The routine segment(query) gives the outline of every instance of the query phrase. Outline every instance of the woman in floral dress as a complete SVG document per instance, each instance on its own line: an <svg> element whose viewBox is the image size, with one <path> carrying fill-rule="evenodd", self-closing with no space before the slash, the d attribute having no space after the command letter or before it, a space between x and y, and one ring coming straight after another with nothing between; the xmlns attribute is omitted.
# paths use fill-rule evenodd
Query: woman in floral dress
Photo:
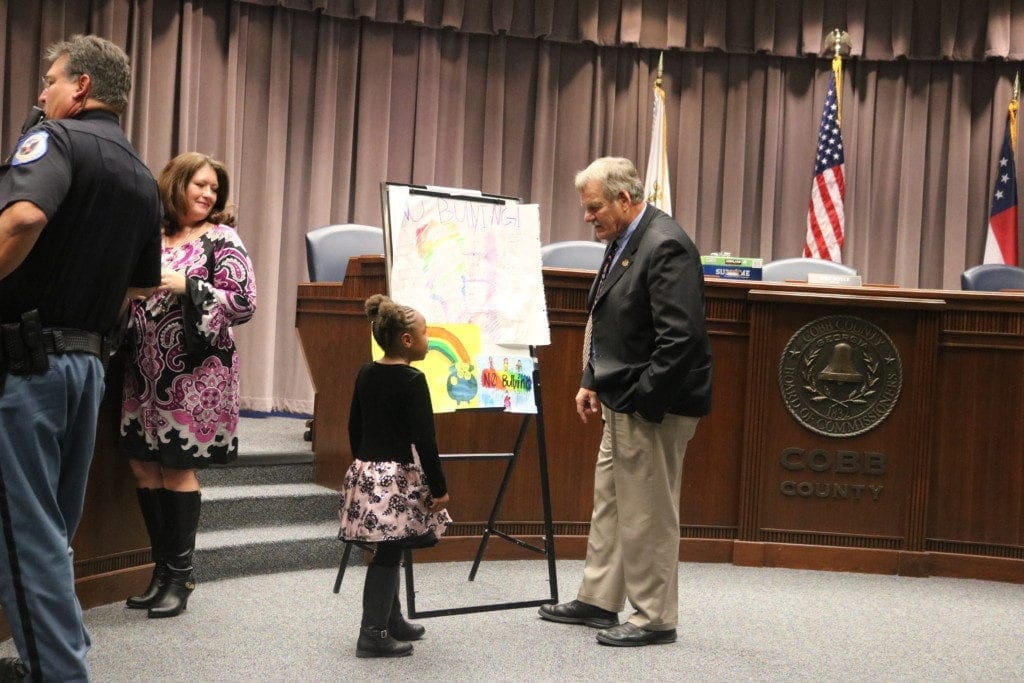
<svg viewBox="0 0 1024 683"><path fill-rule="evenodd" d="M239 416L238 363L232 328L251 319L257 299L252 265L227 207L228 177L223 164L194 151L177 156L165 166L158 181L165 214L163 236L161 284L149 298L131 303L121 424L122 452L127 456L137 483L139 503L150 539L155 567L150 585L143 594L127 599L128 608L148 609L148 617L171 617L185 610L192 585L192 560L200 508L200 486L195 470L237 458L237 428Z"/></svg>

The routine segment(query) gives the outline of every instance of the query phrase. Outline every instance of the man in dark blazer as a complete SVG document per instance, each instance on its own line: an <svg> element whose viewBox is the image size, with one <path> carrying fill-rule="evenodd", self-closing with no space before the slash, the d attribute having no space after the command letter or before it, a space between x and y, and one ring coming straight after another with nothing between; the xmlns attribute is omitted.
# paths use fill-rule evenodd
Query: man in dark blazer
<svg viewBox="0 0 1024 683"><path fill-rule="evenodd" d="M576 601L540 608L542 619L599 628L597 641L610 646L634 646L675 642L678 613L679 498L684 454L700 417L709 412L711 391L711 355L704 314L704 285L699 254L692 241L671 217L643 200L643 185L631 160L607 157L595 161L575 177L586 222L593 224L597 238L608 242L604 263L591 288L582 382L575 400L582 421L600 412L605 424L596 463L594 502L583 580ZM635 612L618 625L618 614L628 599Z"/></svg>

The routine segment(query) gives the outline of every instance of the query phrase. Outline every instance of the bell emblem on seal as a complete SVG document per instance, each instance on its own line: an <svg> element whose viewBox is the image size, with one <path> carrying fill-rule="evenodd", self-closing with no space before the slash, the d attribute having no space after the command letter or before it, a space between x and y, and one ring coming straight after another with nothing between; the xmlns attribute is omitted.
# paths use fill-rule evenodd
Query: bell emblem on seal
<svg viewBox="0 0 1024 683"><path fill-rule="evenodd" d="M848 343L840 342L835 344L828 364L817 377L820 379L834 382L859 383L864 381L864 376L855 367L853 361L853 349Z"/></svg>

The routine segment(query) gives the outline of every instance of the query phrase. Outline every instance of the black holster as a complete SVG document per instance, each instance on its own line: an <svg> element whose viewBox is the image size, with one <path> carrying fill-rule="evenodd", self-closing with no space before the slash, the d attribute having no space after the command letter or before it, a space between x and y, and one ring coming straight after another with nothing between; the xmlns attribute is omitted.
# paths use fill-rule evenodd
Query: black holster
<svg viewBox="0 0 1024 683"><path fill-rule="evenodd" d="M0 326L0 391L2 391L7 374L16 375L33 375L44 374L49 368L49 359L47 354L38 310L34 309L22 314L20 323L7 323Z"/></svg>
<svg viewBox="0 0 1024 683"><path fill-rule="evenodd" d="M105 371L109 349L100 335L94 332L74 328L52 327L43 329L37 309L23 314L21 323L9 323L0 325L0 392L7 375L44 375L50 368L49 354L86 353L98 357L104 365Z"/></svg>

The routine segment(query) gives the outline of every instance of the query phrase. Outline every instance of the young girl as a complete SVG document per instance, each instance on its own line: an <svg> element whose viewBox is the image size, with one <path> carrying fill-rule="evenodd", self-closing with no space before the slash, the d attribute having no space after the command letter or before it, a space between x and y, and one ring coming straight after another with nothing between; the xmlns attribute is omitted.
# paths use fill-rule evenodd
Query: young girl
<svg viewBox="0 0 1024 683"><path fill-rule="evenodd" d="M374 295L364 302L373 337L386 354L380 360L364 365L357 375L349 420L349 436L354 460L346 474L342 495L340 539L376 544L376 552L367 570L363 594L363 611L357 647L357 657L393 657L411 655L413 647L409 641L420 639L426 630L403 619L398 599L400 557L404 548L433 546L452 521L445 508L449 501L436 443L431 402L425 375L409 364L424 358L428 349L424 316L410 307L399 305L384 295Z"/></svg>

